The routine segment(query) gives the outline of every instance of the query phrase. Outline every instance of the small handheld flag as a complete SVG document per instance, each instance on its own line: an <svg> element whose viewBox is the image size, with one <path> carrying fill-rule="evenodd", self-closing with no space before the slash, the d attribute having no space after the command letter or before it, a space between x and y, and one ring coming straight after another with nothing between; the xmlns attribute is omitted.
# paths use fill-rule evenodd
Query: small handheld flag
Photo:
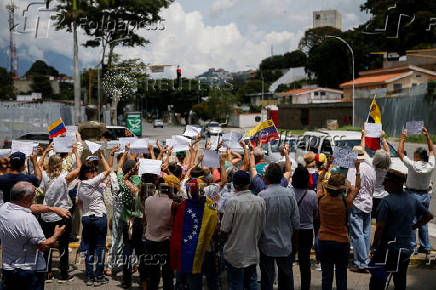
<svg viewBox="0 0 436 290"><path fill-rule="evenodd" d="M59 135L66 133L66 128L61 118L58 119L58 120L51 124L48 128L49 134L49 138L51 139Z"/></svg>
<svg viewBox="0 0 436 290"><path fill-rule="evenodd" d="M246 136L250 138L250 141L253 143L257 137L261 142L263 144L270 142L270 141L275 139L279 139L279 137L277 129L275 126L274 122L272 120L268 120L261 123L254 128L247 132Z"/></svg>
<svg viewBox="0 0 436 290"><path fill-rule="evenodd" d="M377 104L376 100L376 96L374 95L373 101L371 102L366 122L369 123L382 123L381 120L381 112L379 107ZM380 138L365 137L365 144L370 150L375 151L381 148L380 143Z"/></svg>

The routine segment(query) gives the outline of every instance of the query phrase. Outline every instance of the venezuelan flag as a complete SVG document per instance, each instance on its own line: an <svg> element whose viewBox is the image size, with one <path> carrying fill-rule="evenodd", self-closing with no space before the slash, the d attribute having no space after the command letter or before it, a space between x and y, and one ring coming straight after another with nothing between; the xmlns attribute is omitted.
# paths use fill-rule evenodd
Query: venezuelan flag
<svg viewBox="0 0 436 290"><path fill-rule="evenodd" d="M374 98L370 106L367 118L367 123L381 123L381 112L379 106L378 106L376 101L376 97L374 95ZM380 138L375 138L365 137L365 144L370 150L375 151L381 148L380 143Z"/></svg>
<svg viewBox="0 0 436 290"><path fill-rule="evenodd" d="M278 132L272 120L268 120L261 123L254 128L249 131L246 135L249 137L251 142L254 142L256 138L259 138L262 144L268 143L272 140L280 138L279 137Z"/></svg>
<svg viewBox="0 0 436 290"><path fill-rule="evenodd" d="M49 134L49 138L51 139L61 134L67 133L66 132L66 128L61 118L58 119L58 120L51 124L48 128Z"/></svg>
<svg viewBox="0 0 436 290"><path fill-rule="evenodd" d="M170 243L170 263L173 270L181 271L184 273L190 273L194 274L201 273L204 257L216 228L218 219L217 211L212 200L204 195L197 200L189 199L182 202L177 211L174 223L172 235Z"/></svg>

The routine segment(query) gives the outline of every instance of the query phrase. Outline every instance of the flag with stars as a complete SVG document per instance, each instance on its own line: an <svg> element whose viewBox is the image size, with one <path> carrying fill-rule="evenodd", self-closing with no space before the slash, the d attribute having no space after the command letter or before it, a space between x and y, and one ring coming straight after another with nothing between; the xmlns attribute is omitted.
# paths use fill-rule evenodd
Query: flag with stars
<svg viewBox="0 0 436 290"><path fill-rule="evenodd" d="M188 199L182 202L176 213L170 247L171 251L170 255L171 269L193 274L201 273L204 257L209 246L217 225L218 219L217 211L212 200L205 196L201 196L198 200Z"/></svg>
<svg viewBox="0 0 436 290"><path fill-rule="evenodd" d="M251 142L254 143L257 138L259 139L262 144L268 143L272 140L280 138L279 137L278 132L273 121L272 120L269 120L262 122L252 129L246 133L246 136L249 137Z"/></svg>

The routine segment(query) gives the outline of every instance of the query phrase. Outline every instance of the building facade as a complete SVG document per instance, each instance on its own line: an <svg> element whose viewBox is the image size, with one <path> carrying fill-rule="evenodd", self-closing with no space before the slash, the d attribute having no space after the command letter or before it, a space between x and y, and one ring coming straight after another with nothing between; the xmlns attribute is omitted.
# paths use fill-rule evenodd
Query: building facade
<svg viewBox="0 0 436 290"><path fill-rule="evenodd" d="M338 28L336 29L342 30L342 21L341 14L336 10L324 10L320 11L314 11L313 14L313 28L322 27L328 26Z"/></svg>

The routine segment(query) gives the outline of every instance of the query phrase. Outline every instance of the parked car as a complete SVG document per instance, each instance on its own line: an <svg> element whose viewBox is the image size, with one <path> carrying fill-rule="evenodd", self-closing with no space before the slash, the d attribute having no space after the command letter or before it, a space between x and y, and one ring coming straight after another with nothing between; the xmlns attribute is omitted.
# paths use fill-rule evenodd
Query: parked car
<svg viewBox="0 0 436 290"><path fill-rule="evenodd" d="M164 125L163 120L159 119L155 119L153 122L153 128L159 127L163 128Z"/></svg>
<svg viewBox="0 0 436 290"><path fill-rule="evenodd" d="M126 130L132 134L133 135L130 131L130 130L125 127L121 126L106 126L106 130L110 132L114 137L116 139L118 139L122 137L128 137L126 134Z"/></svg>
<svg viewBox="0 0 436 290"><path fill-rule="evenodd" d="M45 149L49 144L49 134L44 132L36 132L32 133L27 133L13 140L26 141L37 143L42 147ZM6 149L10 149L12 144L12 142L5 139L3 148Z"/></svg>
<svg viewBox="0 0 436 290"><path fill-rule="evenodd" d="M296 148L296 163L304 165L304 155L310 151L314 152L316 154L323 153L327 155L332 155L335 146L352 150L354 146L359 146L361 143L361 132L353 131L337 131L322 130L318 131L307 131L298 140ZM391 168L407 174L407 169L398 156L397 150L389 142L388 145L391 152L391 157L392 163ZM372 160L373 155L376 153L365 146L366 151Z"/></svg>
<svg viewBox="0 0 436 290"><path fill-rule="evenodd" d="M295 145L296 139L294 138L289 138L291 139L281 140L273 140L265 144L261 145L261 148L265 150L265 159L268 163L277 162L283 160L284 160L284 158L280 153L280 148L281 144L286 143L290 145L290 151L289 155L291 160L292 168L293 169L297 168L297 163L295 159Z"/></svg>
<svg viewBox="0 0 436 290"><path fill-rule="evenodd" d="M222 130L221 125L217 122L211 122L207 125L206 129L206 133L208 136L213 135L218 135L222 134Z"/></svg>

